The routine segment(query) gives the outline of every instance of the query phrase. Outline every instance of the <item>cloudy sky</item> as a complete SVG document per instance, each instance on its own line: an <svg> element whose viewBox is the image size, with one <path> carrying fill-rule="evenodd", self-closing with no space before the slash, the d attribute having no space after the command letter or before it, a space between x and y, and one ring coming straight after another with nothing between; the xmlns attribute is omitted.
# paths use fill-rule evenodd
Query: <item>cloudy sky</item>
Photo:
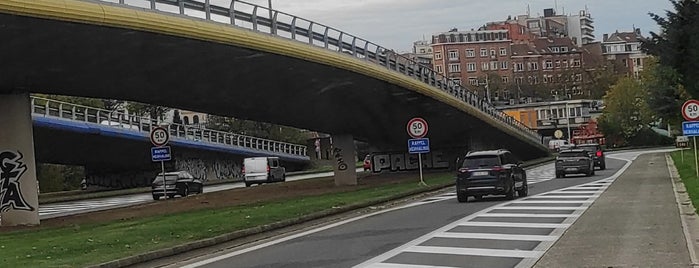
<svg viewBox="0 0 699 268"><path fill-rule="evenodd" d="M666 10L672 9L670 0L533 0L529 1L511 0L272 0L273 8L336 28L397 51L407 51L411 49L412 42L427 37L434 33L445 31L455 27L461 30L467 30L478 27L489 21L502 21L510 15L514 16L526 14L528 7L532 16L543 15L543 9L558 7L558 14L576 14L587 7L594 20L596 38L601 40L602 34L617 31L631 31L634 26L641 29L645 37L649 31L658 31L658 26L649 17L648 12L664 15ZM269 0L246 0L250 2L266 6Z"/></svg>

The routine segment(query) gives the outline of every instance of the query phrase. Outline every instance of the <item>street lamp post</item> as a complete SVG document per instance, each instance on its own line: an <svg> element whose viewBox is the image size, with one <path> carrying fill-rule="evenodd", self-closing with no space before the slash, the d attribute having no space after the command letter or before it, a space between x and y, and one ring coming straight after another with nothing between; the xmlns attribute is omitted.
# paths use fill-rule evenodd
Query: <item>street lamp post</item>
<svg viewBox="0 0 699 268"><path fill-rule="evenodd" d="M569 144L572 144L571 130L570 127L570 111L568 107L568 103L566 100L565 107L566 120L567 126L568 140Z"/></svg>
<svg viewBox="0 0 699 268"><path fill-rule="evenodd" d="M486 76L485 83L479 83L479 85L483 85L485 89L486 101L489 103L491 103L491 101L489 89L489 78L487 73Z"/></svg>

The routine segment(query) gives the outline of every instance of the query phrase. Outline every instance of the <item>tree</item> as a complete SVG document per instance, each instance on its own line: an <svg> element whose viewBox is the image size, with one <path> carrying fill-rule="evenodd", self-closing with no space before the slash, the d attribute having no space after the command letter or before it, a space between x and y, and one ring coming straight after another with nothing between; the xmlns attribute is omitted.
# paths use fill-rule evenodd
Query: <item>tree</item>
<svg viewBox="0 0 699 268"><path fill-rule="evenodd" d="M665 18L656 14L650 13L651 18L660 26L660 33L651 32L651 38L643 42L642 49L648 53L657 56L660 65L666 66L677 72L680 83L691 96L699 96L699 80L695 79L699 76L699 62L693 59L699 58L699 3L695 0L670 0L676 11L668 11Z"/></svg>
<svg viewBox="0 0 699 268"><path fill-rule="evenodd" d="M650 58L645 61L644 69L641 73L641 81L648 94L648 106L654 111L656 116L664 123L668 123L676 127L680 125L683 120L680 113L682 104L690 98L687 92L681 82L680 76L675 70L670 67L659 64L656 58Z"/></svg>
<svg viewBox="0 0 699 268"><path fill-rule="evenodd" d="M135 102L127 102L124 107L131 114L140 116L144 116L148 115L151 119L161 121L164 119L164 115L171 109L166 107L154 105Z"/></svg>
<svg viewBox="0 0 699 268"><path fill-rule="evenodd" d="M74 104L85 106L97 108L104 108L104 102L100 99L82 97L68 96L58 95L36 94L32 95L43 98L55 100L69 103Z"/></svg>
<svg viewBox="0 0 699 268"><path fill-rule="evenodd" d="M647 94L640 82L632 78L626 77L622 77L603 98L606 106L599 120L599 124L602 131L612 143L619 145L624 145L642 131L649 128L650 123L654 120L652 113L646 101Z"/></svg>
<svg viewBox="0 0 699 268"><path fill-rule="evenodd" d="M183 123L180 114L179 110L175 109L173 112L173 118L172 120L174 124L181 124Z"/></svg>
<svg viewBox="0 0 699 268"><path fill-rule="evenodd" d="M237 119L235 118L210 115L206 126L207 128L216 130L235 133L274 140L298 144L305 144L308 137L306 131L290 127L268 123Z"/></svg>

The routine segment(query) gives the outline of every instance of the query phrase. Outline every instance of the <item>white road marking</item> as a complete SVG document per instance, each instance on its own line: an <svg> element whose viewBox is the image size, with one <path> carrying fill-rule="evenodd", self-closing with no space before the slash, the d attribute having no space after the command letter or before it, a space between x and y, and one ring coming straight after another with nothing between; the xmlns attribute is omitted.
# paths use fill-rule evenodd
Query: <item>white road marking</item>
<svg viewBox="0 0 699 268"><path fill-rule="evenodd" d="M415 246L405 250L405 252L422 253L444 254L461 255L472 255L481 256L502 257L527 258L538 258L544 253L540 251L514 250L491 249L477 248L468 248L446 247L422 246Z"/></svg>
<svg viewBox="0 0 699 268"><path fill-rule="evenodd" d="M519 204L523 203L536 204L553 204L572 203L591 203L594 201L575 201L563 200L559 201L541 200L523 200L516 202Z"/></svg>
<svg viewBox="0 0 699 268"><path fill-rule="evenodd" d="M524 213L500 213L494 212L490 211L492 212L485 213L480 216L485 217L510 217L533 218L561 218L574 217L578 217L582 214L546 214Z"/></svg>
<svg viewBox="0 0 699 268"><path fill-rule="evenodd" d="M554 241L559 238L557 236L541 235L522 235L504 234L482 233L461 233L447 232L445 233L438 234L434 237L447 238L477 239L503 240L526 241Z"/></svg>
<svg viewBox="0 0 699 268"><path fill-rule="evenodd" d="M566 228L570 226L570 224L564 224L542 223L530 223L508 222L489 222L469 221L465 221L467 222L462 222L457 225L462 226L466 226L489 227L505 227L528 228Z"/></svg>
<svg viewBox="0 0 699 268"><path fill-rule="evenodd" d="M370 266L372 268L461 268L459 267L447 266L443 266L423 265L401 264L385 263L377 263Z"/></svg>
<svg viewBox="0 0 699 268"><path fill-rule="evenodd" d="M548 207L540 206L542 207L536 206L500 206L502 207L498 207L498 209L519 210L583 210L588 208L588 206L570 207Z"/></svg>

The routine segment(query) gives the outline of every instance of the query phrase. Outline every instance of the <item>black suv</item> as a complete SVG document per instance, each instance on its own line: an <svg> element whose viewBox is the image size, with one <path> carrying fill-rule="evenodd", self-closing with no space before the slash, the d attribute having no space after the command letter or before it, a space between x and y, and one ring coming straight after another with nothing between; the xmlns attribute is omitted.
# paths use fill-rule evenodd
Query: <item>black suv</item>
<svg viewBox="0 0 699 268"><path fill-rule="evenodd" d="M469 196L474 196L475 199L480 200L484 195L499 194L504 195L511 200L515 198L515 190L520 197L528 196L528 189L526 173L522 166L522 162L518 161L510 151L501 149L500 150L469 152L465 157L457 173L456 188L457 198L459 202L467 202Z"/></svg>
<svg viewBox="0 0 699 268"><path fill-rule="evenodd" d="M599 167L601 171L602 170L606 169L606 164L605 155L601 145L597 144L582 144L574 146L577 149L583 149L591 154L593 158L594 164L595 167Z"/></svg>

